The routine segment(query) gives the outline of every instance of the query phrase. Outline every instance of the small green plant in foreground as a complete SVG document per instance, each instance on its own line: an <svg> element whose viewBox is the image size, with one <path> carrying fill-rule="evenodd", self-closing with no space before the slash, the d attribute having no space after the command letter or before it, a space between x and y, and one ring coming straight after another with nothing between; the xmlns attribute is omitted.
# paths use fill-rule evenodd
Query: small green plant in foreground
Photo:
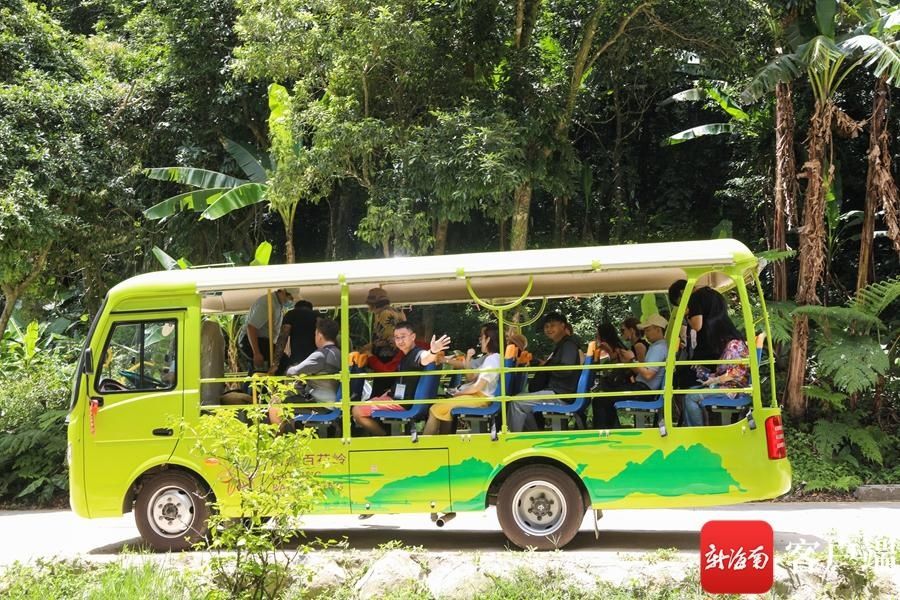
<svg viewBox="0 0 900 600"><path fill-rule="evenodd" d="M323 501L328 484L314 476L313 470L296 459L307 452L310 440L315 434L312 429L300 429L296 433L280 435L279 426L266 423L266 411L264 406L246 410L247 424L228 411L221 411L202 417L196 425L188 427L189 435L197 440L195 449L204 456L218 460L225 470L225 475L239 502L240 518L222 515L219 502L212 502L212 515L209 520L210 541L206 547L216 553L210 564L216 584L224 593L225 597L278 598L291 584L295 575L292 564L305 547L289 550L284 548L297 536L296 519ZM293 418L293 409L285 409L284 418Z"/></svg>

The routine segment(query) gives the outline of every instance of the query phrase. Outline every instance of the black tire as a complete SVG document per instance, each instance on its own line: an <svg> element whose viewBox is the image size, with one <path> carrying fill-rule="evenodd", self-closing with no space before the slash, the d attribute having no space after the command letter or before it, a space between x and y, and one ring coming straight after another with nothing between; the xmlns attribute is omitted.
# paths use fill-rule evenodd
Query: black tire
<svg viewBox="0 0 900 600"><path fill-rule="evenodd" d="M143 484L137 497L134 510L136 524L143 538L149 546L158 551L180 551L189 549L206 538L208 527L209 508L207 502L210 494L195 476L177 471L167 471L150 476Z"/></svg>
<svg viewBox="0 0 900 600"><path fill-rule="evenodd" d="M545 465L529 465L516 470L501 486L498 497L497 514L502 530L510 542L523 549L551 550L564 547L575 537L583 520L586 510L580 489L570 476L557 468Z"/></svg>

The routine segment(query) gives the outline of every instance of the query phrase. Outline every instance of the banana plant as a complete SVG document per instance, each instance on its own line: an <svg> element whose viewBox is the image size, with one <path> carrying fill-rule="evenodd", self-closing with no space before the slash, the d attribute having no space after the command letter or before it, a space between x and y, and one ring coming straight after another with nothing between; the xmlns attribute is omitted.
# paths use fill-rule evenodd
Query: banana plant
<svg viewBox="0 0 900 600"><path fill-rule="evenodd" d="M687 129L667 137L661 142L661 146L674 145L706 136L727 134L739 132L751 121L751 116L739 107L737 103L722 90L711 85L696 87L677 93L662 101L659 106L664 106L673 102L694 102L710 100L716 103L721 110L731 117L730 121L705 124Z"/></svg>
<svg viewBox="0 0 900 600"><path fill-rule="evenodd" d="M163 219L185 210L191 210L201 212L200 218L213 220L221 217L233 211L265 200L265 193L268 187L268 174L266 166L254 154L250 149L228 138L223 138L222 143L226 151L235 161L248 178L242 179L211 170L188 167L166 167L145 169L144 174L152 179L189 185L197 189L168 198L144 211L144 217L153 220Z"/></svg>

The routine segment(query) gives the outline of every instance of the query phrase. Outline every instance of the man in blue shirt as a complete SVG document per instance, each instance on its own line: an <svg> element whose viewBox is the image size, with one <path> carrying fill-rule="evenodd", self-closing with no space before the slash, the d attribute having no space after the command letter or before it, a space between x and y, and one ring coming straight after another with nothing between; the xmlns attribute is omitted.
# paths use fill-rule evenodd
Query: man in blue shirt
<svg viewBox="0 0 900 600"><path fill-rule="evenodd" d="M656 362L666 362L668 351L667 343L665 339L665 330L667 326L667 320L658 314L652 314L644 322L639 324L639 328L643 331L644 337L651 343L643 361L647 363ZM659 390L663 387L665 375L665 367L635 367L631 369L636 375L635 379L636 383L642 384L651 390ZM648 397L641 400L652 400L652 397Z"/></svg>

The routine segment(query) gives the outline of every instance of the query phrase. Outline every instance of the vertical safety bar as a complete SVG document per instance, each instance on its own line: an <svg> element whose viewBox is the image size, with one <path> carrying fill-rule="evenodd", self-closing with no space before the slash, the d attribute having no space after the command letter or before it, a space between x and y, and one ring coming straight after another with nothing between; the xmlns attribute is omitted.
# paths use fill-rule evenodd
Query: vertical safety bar
<svg viewBox="0 0 900 600"><path fill-rule="evenodd" d="M340 373L342 421L342 440L346 443L350 440L351 428L350 400L351 402L349 351L351 343L349 321L349 288L344 275L340 274L338 278L341 288L341 308L340 317L341 339L341 368Z"/></svg>
<svg viewBox="0 0 900 600"><path fill-rule="evenodd" d="M761 409L761 391L759 371L759 363L756 350L755 330L753 318L746 286L744 281L743 274L736 269L730 275L737 285L738 294L740 299L745 333L747 336L747 342L749 350L750 371L753 375L751 381L753 404L754 409Z"/></svg>
<svg viewBox="0 0 900 600"><path fill-rule="evenodd" d="M769 356L770 396L770 407L777 407L777 396L775 387L776 383L775 370L775 356L768 314L762 286L757 273L754 273L754 279L759 297L761 309L763 316L767 348Z"/></svg>
<svg viewBox="0 0 900 600"><path fill-rule="evenodd" d="M697 279L696 274L689 273L685 288L675 314L674 319L670 318L667 337L668 350L666 362L663 393L664 399L664 416L665 432L671 431L674 426L672 402L673 398L673 383L676 357L679 349L680 332L689 299ZM689 330L686 334L686 343L690 344L690 333Z"/></svg>

